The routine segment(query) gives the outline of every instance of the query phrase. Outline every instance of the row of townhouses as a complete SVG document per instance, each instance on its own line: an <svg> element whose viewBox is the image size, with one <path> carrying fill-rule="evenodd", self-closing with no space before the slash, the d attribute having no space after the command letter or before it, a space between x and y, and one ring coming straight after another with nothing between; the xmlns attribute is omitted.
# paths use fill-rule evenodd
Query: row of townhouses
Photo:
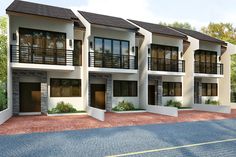
<svg viewBox="0 0 236 157"><path fill-rule="evenodd" d="M16 0L6 10L9 19L8 58L8 95L13 114L28 113L46 113L60 101L71 103L77 110L85 110L89 106L109 111L121 101L127 101L133 103L136 108L146 109L147 105L156 105L165 106L168 100L180 101L184 107L204 103L207 99L218 100L222 104L228 105L230 101L230 54L234 49L233 45L193 30L173 28L151 23L103 15L82 11L73 11L69 9Z"/></svg>

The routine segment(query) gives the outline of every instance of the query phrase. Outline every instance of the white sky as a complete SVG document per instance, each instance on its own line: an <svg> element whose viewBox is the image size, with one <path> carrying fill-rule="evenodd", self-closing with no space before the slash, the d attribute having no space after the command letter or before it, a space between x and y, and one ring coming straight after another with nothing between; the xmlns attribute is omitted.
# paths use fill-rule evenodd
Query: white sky
<svg viewBox="0 0 236 157"><path fill-rule="evenodd" d="M236 4L236 0L172 0L56 0L26 0L39 3L59 6L69 8L76 9L115 16L126 18L139 20L156 23L163 22L172 23L176 21L181 22L188 22L199 30L203 26L205 26L211 22L228 22L232 23L236 26L236 10L235 8ZM3 16L5 14L5 10L13 0L0 0L0 16Z"/></svg>

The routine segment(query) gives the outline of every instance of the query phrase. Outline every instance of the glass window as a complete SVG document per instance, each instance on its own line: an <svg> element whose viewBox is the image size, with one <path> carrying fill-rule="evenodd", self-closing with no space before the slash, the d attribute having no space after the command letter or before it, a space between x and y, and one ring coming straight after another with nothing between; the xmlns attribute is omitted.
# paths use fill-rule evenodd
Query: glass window
<svg viewBox="0 0 236 157"><path fill-rule="evenodd" d="M95 52L98 53L103 53L103 40L100 38L95 38Z"/></svg>
<svg viewBox="0 0 236 157"><path fill-rule="evenodd" d="M113 40L113 54L118 55L120 55L121 51L120 45L120 41L116 40Z"/></svg>
<svg viewBox="0 0 236 157"><path fill-rule="evenodd" d="M80 40L74 40L74 45L73 60L73 64L76 66L81 66L82 64L82 41Z"/></svg>
<svg viewBox="0 0 236 157"><path fill-rule="evenodd" d="M50 93L51 97L80 97L81 95L81 80L79 79L52 79L54 78L50 79Z"/></svg>
<svg viewBox="0 0 236 157"><path fill-rule="evenodd" d="M217 83L202 83L202 96L218 96L218 87Z"/></svg>
<svg viewBox="0 0 236 157"><path fill-rule="evenodd" d="M115 80L117 81L113 81L113 93L114 97L136 97L137 95L137 81L121 81Z"/></svg>
<svg viewBox="0 0 236 157"><path fill-rule="evenodd" d="M180 82L163 82L163 96L182 96L182 83Z"/></svg>
<svg viewBox="0 0 236 157"><path fill-rule="evenodd" d="M111 40L107 39L104 39L104 53L107 54L111 54L112 52L112 48L111 50L112 45L111 44Z"/></svg>
<svg viewBox="0 0 236 157"><path fill-rule="evenodd" d="M128 55L129 53L129 43L126 41L122 41L121 44L122 55Z"/></svg>

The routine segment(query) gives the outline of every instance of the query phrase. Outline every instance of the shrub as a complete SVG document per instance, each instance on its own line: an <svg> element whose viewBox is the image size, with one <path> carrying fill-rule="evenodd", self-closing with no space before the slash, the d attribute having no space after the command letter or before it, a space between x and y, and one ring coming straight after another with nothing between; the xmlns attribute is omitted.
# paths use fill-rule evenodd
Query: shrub
<svg viewBox="0 0 236 157"><path fill-rule="evenodd" d="M180 107L182 106L181 102L178 101L168 100L166 104L166 106L175 107L179 108Z"/></svg>
<svg viewBox="0 0 236 157"><path fill-rule="evenodd" d="M7 108L7 95L6 97L7 93L6 95L6 90L4 90L4 89L1 85L0 87L0 111L1 111Z"/></svg>
<svg viewBox="0 0 236 157"><path fill-rule="evenodd" d="M62 101L56 104L58 105L54 108L51 109L53 110L49 110L48 113L74 113L79 112L74 108L73 107L70 103L66 103Z"/></svg>
<svg viewBox="0 0 236 157"><path fill-rule="evenodd" d="M123 102L119 102L117 106L112 109L115 111L125 111L134 110L135 109L134 105L130 102L122 101Z"/></svg>
<svg viewBox="0 0 236 157"><path fill-rule="evenodd" d="M208 99L208 100L205 101L205 104L218 105L220 105L219 101L213 100Z"/></svg>

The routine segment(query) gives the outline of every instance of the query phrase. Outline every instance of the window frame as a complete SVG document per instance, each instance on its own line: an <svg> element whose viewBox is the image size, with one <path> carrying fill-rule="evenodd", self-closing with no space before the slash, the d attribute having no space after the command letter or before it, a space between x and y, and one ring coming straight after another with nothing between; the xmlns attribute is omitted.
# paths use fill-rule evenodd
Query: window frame
<svg viewBox="0 0 236 157"><path fill-rule="evenodd" d="M137 97L138 95L138 81L134 81L130 80L129 81L123 80L113 80L113 97ZM127 95L126 95L121 91L125 89L121 89L124 88L125 88L126 91L127 89ZM133 89L134 91L135 89L135 94L131 95ZM134 90L132 87L133 85L135 88ZM124 86L125 84L125 87L122 87L122 85ZM116 92L120 91L119 92L119 93Z"/></svg>
<svg viewBox="0 0 236 157"><path fill-rule="evenodd" d="M82 84L81 79L75 79L59 78L50 78L50 97L78 97L82 97L82 90L81 86ZM54 80L59 81L59 85L57 87L59 88L59 92L60 92L59 96L54 96L53 94L53 90L51 89L55 86L52 85ZM69 88L70 92L69 96L65 96L62 94L63 86L64 86L62 82L64 81L69 81L69 85L65 87ZM80 88L80 93L77 94L79 95L73 94L73 90L74 84L73 86L73 81L79 81L78 86L79 90Z"/></svg>
<svg viewBox="0 0 236 157"><path fill-rule="evenodd" d="M181 97L182 95L182 82L164 82L162 83L163 91L162 96L165 97ZM178 94L177 96L178 91L177 93L178 87L177 89L178 85L180 85L180 95ZM173 90L173 94L169 94L171 93L171 90ZM163 92L166 91L167 91L167 93Z"/></svg>
<svg viewBox="0 0 236 157"><path fill-rule="evenodd" d="M104 40L111 40L111 54L114 55L125 55L127 54L122 54L122 42L127 42L128 44L128 55L126 56L130 56L130 41L128 40L115 39L113 38L99 37L95 36L94 39L94 43L93 47L95 52L96 42L95 43L96 39L101 39L102 41L102 53L100 54L106 54L104 49L105 45L104 44ZM115 41L119 41L120 49L120 53L118 54L114 54L113 49L113 42Z"/></svg>
<svg viewBox="0 0 236 157"><path fill-rule="evenodd" d="M205 97L210 96L218 96L218 83L202 83L202 96L207 96ZM215 90L216 90L214 93L213 89L214 91L214 86L216 87ZM208 92L210 89L210 94L208 94ZM203 87L205 90L204 91L206 92L203 92ZM215 93L217 94L212 94Z"/></svg>

